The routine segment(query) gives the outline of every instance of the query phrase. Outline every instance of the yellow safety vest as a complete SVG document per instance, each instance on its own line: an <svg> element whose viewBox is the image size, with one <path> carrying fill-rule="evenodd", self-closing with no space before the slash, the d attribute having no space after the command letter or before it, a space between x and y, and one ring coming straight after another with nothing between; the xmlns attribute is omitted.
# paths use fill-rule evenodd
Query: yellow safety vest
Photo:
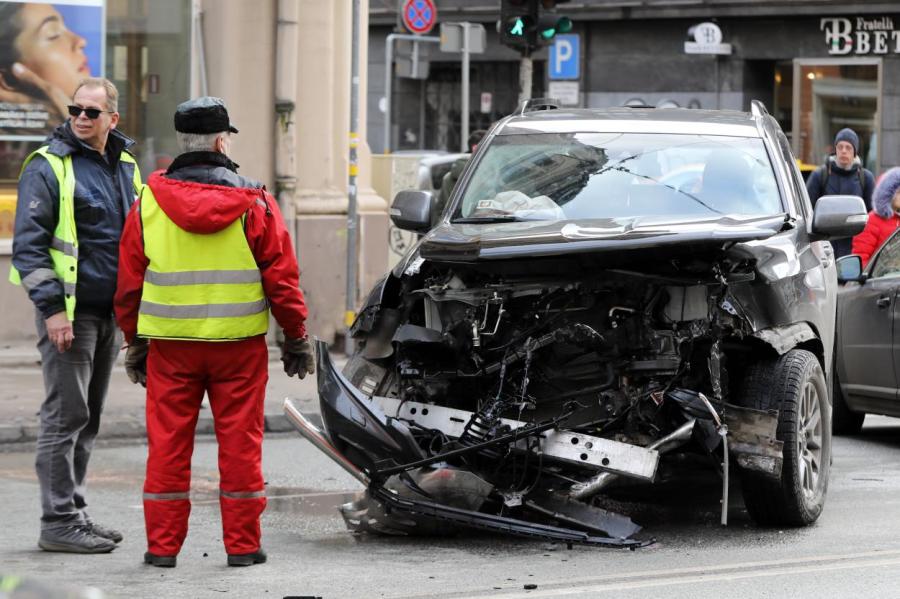
<svg viewBox="0 0 900 599"><path fill-rule="evenodd" d="M75 178L71 155L62 157L49 153L49 146L43 146L30 154L23 164L19 176L35 156L40 155L46 159L57 179L59 190L59 217L50 245L49 252L54 269L38 268L23 279L13 265L10 270L9 279L12 283L23 286L28 290L43 281L54 278L63 281L65 297L65 308L68 319L74 322L75 315L77 275L78 247L74 200ZM123 150L120 155L120 161L134 165L133 186L136 195L140 189L142 184L138 167L132 155Z"/></svg>
<svg viewBox="0 0 900 599"><path fill-rule="evenodd" d="M143 230L144 252L149 261L145 274L137 330L138 336L152 338L215 341L238 340L266 333L269 321L268 305L261 282L261 275L245 235L242 217L216 233L200 234L186 231L173 222L160 207L150 187L145 185L140 196L140 212Z"/></svg>

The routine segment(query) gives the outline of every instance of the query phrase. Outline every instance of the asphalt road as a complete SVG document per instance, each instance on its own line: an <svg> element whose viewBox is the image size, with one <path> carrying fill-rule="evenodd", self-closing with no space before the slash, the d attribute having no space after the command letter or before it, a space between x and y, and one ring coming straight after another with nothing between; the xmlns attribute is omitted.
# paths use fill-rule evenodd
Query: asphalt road
<svg viewBox="0 0 900 599"><path fill-rule="evenodd" d="M663 489L633 516L659 542L639 551L556 546L547 543L474 534L441 539L352 537L334 508L358 490L357 483L293 433L267 438L263 464L268 480L269 507L263 519L264 545L271 557L267 564L244 569L225 567L217 503L216 445L211 439L199 440L195 449L191 529L176 570L162 570L140 564L145 547L140 499L145 447L137 445L105 446L95 450L89 493L94 519L122 530L127 538L113 554L89 556L43 553L37 547L39 509L30 448L0 453L0 477L3 505L0 570L56 583L95 586L111 597L156 598L321 596L326 597L637 597L696 598L711 597L899 597L900 590L900 420L873 417L859 437L837 439L827 507L816 526L804 529L758 529L749 521L738 497L732 503L730 527L719 527L717 487L689 484Z"/></svg>

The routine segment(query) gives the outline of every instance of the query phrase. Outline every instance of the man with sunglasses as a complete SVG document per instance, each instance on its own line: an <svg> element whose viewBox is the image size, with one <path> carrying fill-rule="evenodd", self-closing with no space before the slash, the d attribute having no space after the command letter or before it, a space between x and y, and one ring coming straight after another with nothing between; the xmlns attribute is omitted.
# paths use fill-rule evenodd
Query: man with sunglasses
<svg viewBox="0 0 900 599"><path fill-rule="evenodd" d="M41 408L36 463L41 492L42 510L39 546L46 551L101 553L112 551L122 539L121 533L94 522L86 512L85 484L86 472L120 341L112 311L118 264L118 243L128 211L141 184L139 170L129 150L135 142L118 131L117 90L108 79L90 78L81 81L68 108L70 118L51 133L45 144L27 158L20 175L10 280L23 286L34 304L46 395Z"/></svg>

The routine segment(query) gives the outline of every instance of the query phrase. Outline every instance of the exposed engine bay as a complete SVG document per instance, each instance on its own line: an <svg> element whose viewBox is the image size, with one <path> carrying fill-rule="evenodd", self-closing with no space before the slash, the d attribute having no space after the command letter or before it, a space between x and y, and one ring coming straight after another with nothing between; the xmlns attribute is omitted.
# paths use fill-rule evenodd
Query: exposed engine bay
<svg viewBox="0 0 900 599"><path fill-rule="evenodd" d="M363 499L342 509L350 529L397 534L440 531L448 522L491 529L480 523L391 504L397 498L419 501L486 517L506 519L504 531L593 544L637 547L649 541L631 538L641 529L627 517L596 507L593 498L623 481L654 482L664 454L683 451L706 455L723 480L723 525L727 520L729 456L742 468L778 478L782 470L782 443L776 439L777 414L741 406L739 383L743 374L743 356L762 343L734 290L751 284L757 276L751 258L731 256L719 246L708 258L695 253L604 269L587 257L446 264L416 258L378 285L351 330L358 347L341 374L336 371L320 346L319 385L326 434L319 440L356 469L369 489ZM572 533L570 537L514 529L512 521Z"/></svg>

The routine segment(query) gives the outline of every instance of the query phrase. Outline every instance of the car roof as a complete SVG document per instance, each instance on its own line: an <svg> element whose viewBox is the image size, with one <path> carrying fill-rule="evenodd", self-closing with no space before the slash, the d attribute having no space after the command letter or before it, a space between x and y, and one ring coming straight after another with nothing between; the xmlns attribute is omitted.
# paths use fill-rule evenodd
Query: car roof
<svg viewBox="0 0 900 599"><path fill-rule="evenodd" d="M507 135L533 133L611 132L693 134L744 137L761 137L757 117L747 112L724 110L707 110L676 108L636 108L621 107L605 109L556 109L527 112L509 117L497 131L497 135Z"/></svg>

